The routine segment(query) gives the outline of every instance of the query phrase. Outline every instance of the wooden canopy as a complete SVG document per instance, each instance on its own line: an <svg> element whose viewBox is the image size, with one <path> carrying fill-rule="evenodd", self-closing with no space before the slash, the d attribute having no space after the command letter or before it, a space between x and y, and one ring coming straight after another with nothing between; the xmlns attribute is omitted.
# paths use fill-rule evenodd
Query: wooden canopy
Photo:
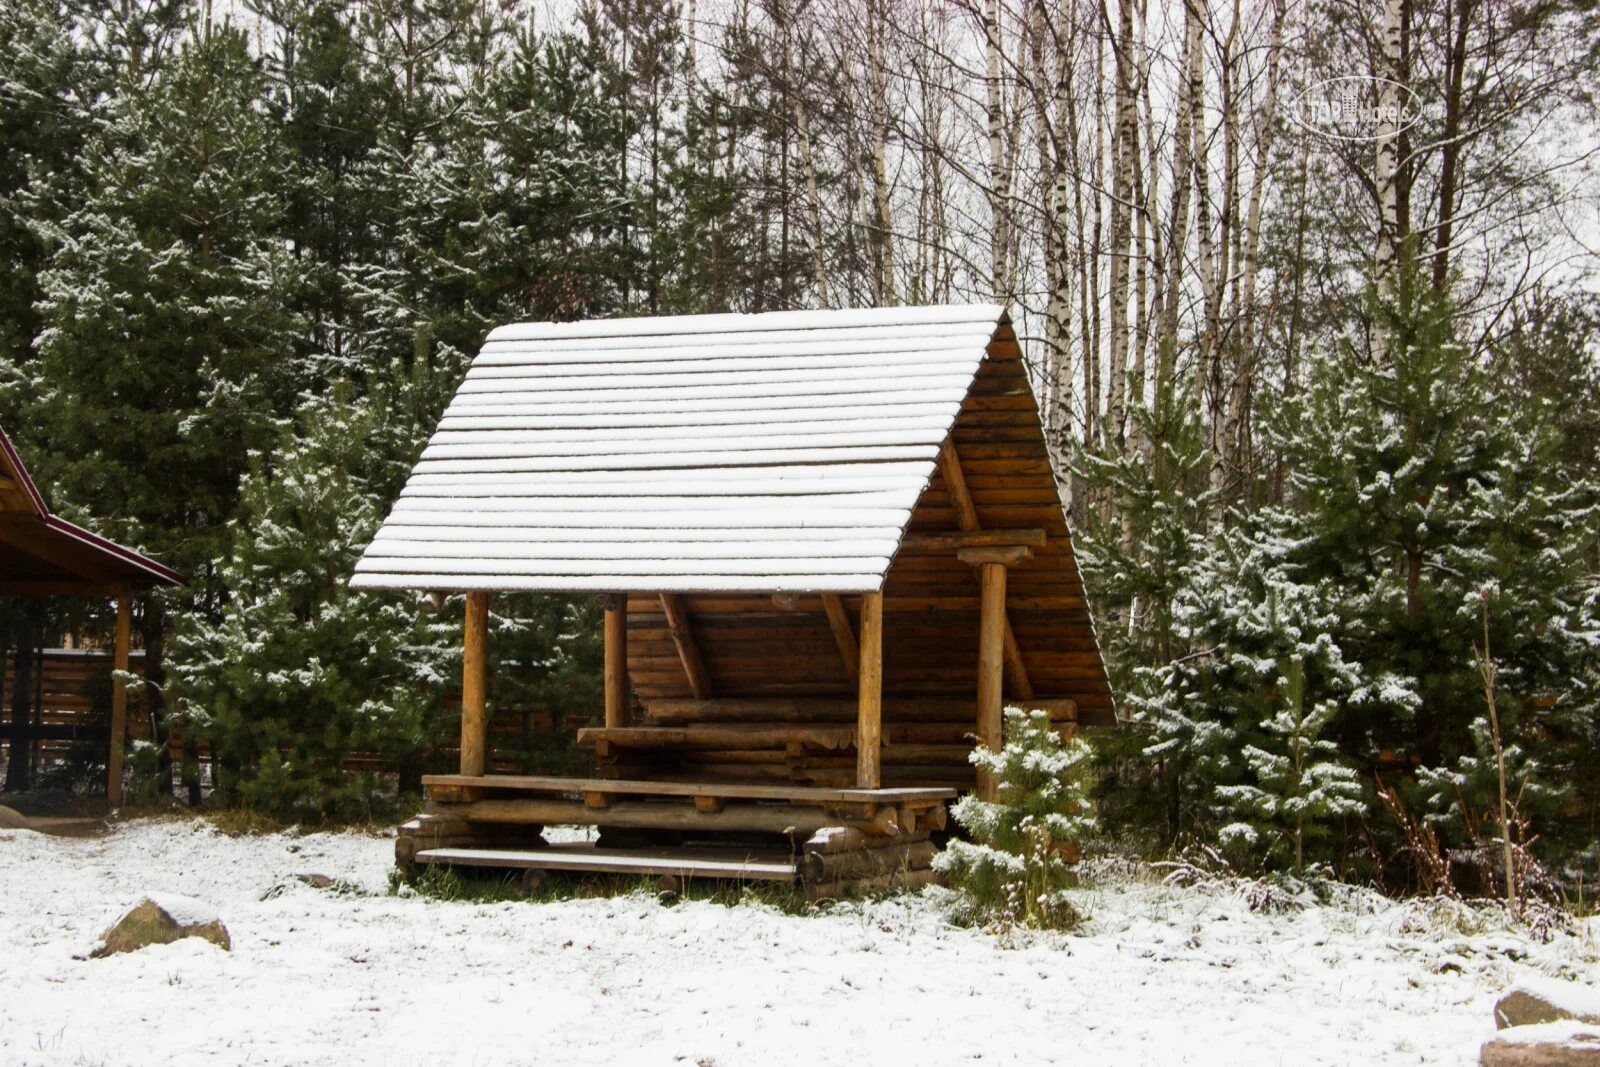
<svg viewBox="0 0 1600 1067"><path fill-rule="evenodd" d="M176 586L185 584L182 576L154 561L51 514L4 430L0 427L0 547L0 596L111 595L123 587Z"/></svg>
<svg viewBox="0 0 1600 1067"><path fill-rule="evenodd" d="M128 671L131 633L131 589L187 584L180 574L142 555L52 515L5 432L0 427L0 596L115 596L118 603L112 662L117 671ZM113 805L120 800L126 730L126 686L118 677L113 683L108 770L108 797ZM25 743L25 738L13 723L12 744Z"/></svg>
<svg viewBox="0 0 1600 1067"><path fill-rule="evenodd" d="M607 620L607 730L589 738L599 748L682 744L696 754L718 744L724 771L757 773L756 747L857 749L856 786L880 786L879 758L922 759L897 777L918 785L934 737L968 776L960 729L997 743L1002 702L1034 702L1080 724L1113 722L1112 701L1038 414L1016 338L1002 308L982 305L641 319L502 327L490 335L388 518L356 567L354 586L468 591L468 668L462 773L481 774L483 680L473 666L491 591L596 591L612 594ZM677 770L711 773L695 755ZM810 727L783 734L776 721ZM818 724L845 721L829 736ZM794 759L783 772L801 782Z"/></svg>

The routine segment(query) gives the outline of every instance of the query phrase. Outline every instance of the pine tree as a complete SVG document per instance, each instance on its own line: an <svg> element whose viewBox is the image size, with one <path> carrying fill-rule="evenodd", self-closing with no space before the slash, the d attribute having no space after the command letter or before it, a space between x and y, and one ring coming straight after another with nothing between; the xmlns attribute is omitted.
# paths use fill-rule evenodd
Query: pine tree
<svg viewBox="0 0 1600 1067"><path fill-rule="evenodd" d="M179 624L174 684L183 724L209 743L218 766L214 786L220 798L291 819L368 816L379 801L377 781L370 775L344 773L340 764L352 754L375 754L414 769L428 744L446 727L444 700L459 674L459 613L423 615L413 596L351 589L347 583L355 562L377 528L404 465L395 458L403 453L382 402L354 401L344 385L329 397L307 399L273 453L256 453L242 487L241 516L229 525L231 541L217 575L229 598L217 621L195 613Z"/></svg>
<svg viewBox="0 0 1600 1067"><path fill-rule="evenodd" d="M1337 745L1321 736L1340 709L1337 701L1326 699L1306 705L1306 665L1300 655L1280 659L1281 710L1261 725L1263 730L1277 741L1274 752L1250 743L1243 747L1242 756L1256 782L1218 788L1218 797L1250 821L1225 825L1219 835L1224 844L1255 846L1265 833L1291 846L1295 871L1304 870L1306 839L1320 835L1327 820L1364 813L1368 809L1356 771L1338 758Z"/></svg>
<svg viewBox="0 0 1600 1067"><path fill-rule="evenodd" d="M1070 926L1078 917L1062 891L1070 884L1069 852L1077 849L1095 827L1088 795L1091 751L1081 738L1063 742L1046 712L1005 709L1005 740L1000 752L975 748L971 762L992 774L997 784L996 799L990 802L970 793L954 805L950 814L972 840L953 839L935 861L936 868L963 888L971 897L979 917L1050 926Z"/></svg>
<svg viewBox="0 0 1600 1067"><path fill-rule="evenodd" d="M37 471L61 498L91 509L102 532L153 555L191 577L190 591L144 595L140 612L152 714L160 724L168 611L179 599L204 612L219 601L213 562L220 557L248 453L272 439L275 413L290 409L305 369L293 359L301 323L287 308L294 274L280 237L282 159L274 129L260 108L260 73L242 34L226 26L198 26L158 68L132 56L82 156L87 189L76 211L38 227L52 254L41 277L43 330L37 339L40 425L48 428Z"/></svg>
<svg viewBox="0 0 1600 1067"><path fill-rule="evenodd" d="M1482 594L1487 593L1504 693L1502 725L1512 748L1536 738L1583 736L1583 702L1572 691L1589 649L1581 620L1582 575L1593 550L1595 485L1559 461L1560 440L1543 418L1542 402L1508 385L1494 350L1475 355L1456 339L1452 314L1431 288L1400 277L1398 303L1381 310L1397 357L1380 365L1348 346L1316 358L1306 390L1268 417L1268 437L1289 470L1285 503L1235 520L1186 573L1178 603L1179 649L1165 666L1149 671L1141 711L1156 731L1152 755L1186 760L1192 778L1176 800L1194 829L1215 829L1235 804L1289 795L1298 777L1278 761L1297 732L1334 744L1342 757L1369 772L1399 760L1473 789L1426 791L1442 824L1464 830L1485 785L1476 727L1483 699L1472 652ZM1571 764L1555 754L1579 748L1526 744L1547 766L1528 765L1527 815L1553 815L1537 780ZM1280 696L1279 663L1299 656L1305 670L1305 721L1296 727Z"/></svg>

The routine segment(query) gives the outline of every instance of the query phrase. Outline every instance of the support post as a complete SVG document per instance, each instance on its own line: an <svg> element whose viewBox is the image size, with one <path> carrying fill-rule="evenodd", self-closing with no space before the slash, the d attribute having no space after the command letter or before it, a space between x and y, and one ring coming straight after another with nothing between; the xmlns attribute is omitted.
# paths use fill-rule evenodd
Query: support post
<svg viewBox="0 0 1600 1067"><path fill-rule="evenodd" d="M627 645L627 600L625 595L613 595L606 601L604 625L604 687L605 725L609 728L626 727L628 723L629 687Z"/></svg>
<svg viewBox="0 0 1600 1067"><path fill-rule="evenodd" d="M485 773L487 721L486 705L487 671L488 592L472 591L466 594L464 641L460 759L460 773L465 776L481 776Z"/></svg>
<svg viewBox="0 0 1600 1067"><path fill-rule="evenodd" d="M114 673L113 679L108 762L108 802L113 809L121 805L127 725L127 687L123 679ZM130 663L131 621L131 594L129 588L118 588L116 596L117 610L114 643L113 668L115 672L128 672Z"/></svg>
<svg viewBox="0 0 1600 1067"><path fill-rule="evenodd" d="M996 562L981 563L980 641L978 676L978 737L983 746L997 751L1001 746L1003 730L1003 685L1005 614L1007 570L1004 564ZM991 773L980 769L978 776L979 793L983 799L994 800L996 792L996 783Z"/></svg>
<svg viewBox="0 0 1600 1067"><path fill-rule="evenodd" d="M860 630L857 739L857 784L859 788L875 789L881 786L881 752L882 720L881 716L883 593L876 592L863 594L860 613Z"/></svg>

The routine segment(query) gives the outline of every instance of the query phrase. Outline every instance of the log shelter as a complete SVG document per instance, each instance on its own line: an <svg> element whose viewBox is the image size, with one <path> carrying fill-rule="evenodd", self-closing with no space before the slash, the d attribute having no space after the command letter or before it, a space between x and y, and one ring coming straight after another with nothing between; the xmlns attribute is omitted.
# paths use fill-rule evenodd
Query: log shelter
<svg viewBox="0 0 1600 1067"><path fill-rule="evenodd" d="M117 607L112 666L119 672L128 672L131 640L131 597L134 590L160 586L173 587L187 584L182 574L52 514L7 435L0 427L0 596L23 597L114 597ZM108 801L114 806L120 803L127 730L127 696L125 683L114 674L107 768ZM23 740L13 736L13 745Z"/></svg>
<svg viewBox="0 0 1600 1067"><path fill-rule="evenodd" d="M1111 696L1022 351L1001 307L980 305L633 319L501 327L491 334L352 579L354 586L466 593L460 774L427 778L428 812L401 832L399 860L548 869L641 870L673 876L730 872L696 849L763 831L805 841L803 855L786 867L751 853L738 876L799 878L818 893L875 884L888 872L924 878L947 800L963 789L992 790L967 760L974 744L999 745L1005 704L1047 709L1063 731L1114 721ZM597 758L594 779L486 776L486 653L491 593L512 591L593 592L605 597L604 724L578 733ZM601 848L546 847L538 827L571 821L601 827ZM646 846L627 853L606 849L607 841Z"/></svg>

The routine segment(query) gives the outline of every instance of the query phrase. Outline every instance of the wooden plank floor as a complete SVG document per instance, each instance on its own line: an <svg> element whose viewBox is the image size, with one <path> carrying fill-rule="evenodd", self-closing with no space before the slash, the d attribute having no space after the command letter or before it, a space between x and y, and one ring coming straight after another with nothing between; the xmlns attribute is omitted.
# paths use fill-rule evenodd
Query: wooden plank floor
<svg viewBox="0 0 1600 1067"><path fill-rule="evenodd" d="M637 849L610 849L587 844L565 844L527 850L468 848L437 848L417 852L416 862L524 870L541 870L640 875L668 875L744 881L794 881L798 876L798 864L777 853L751 853L739 850L667 848Z"/></svg>

